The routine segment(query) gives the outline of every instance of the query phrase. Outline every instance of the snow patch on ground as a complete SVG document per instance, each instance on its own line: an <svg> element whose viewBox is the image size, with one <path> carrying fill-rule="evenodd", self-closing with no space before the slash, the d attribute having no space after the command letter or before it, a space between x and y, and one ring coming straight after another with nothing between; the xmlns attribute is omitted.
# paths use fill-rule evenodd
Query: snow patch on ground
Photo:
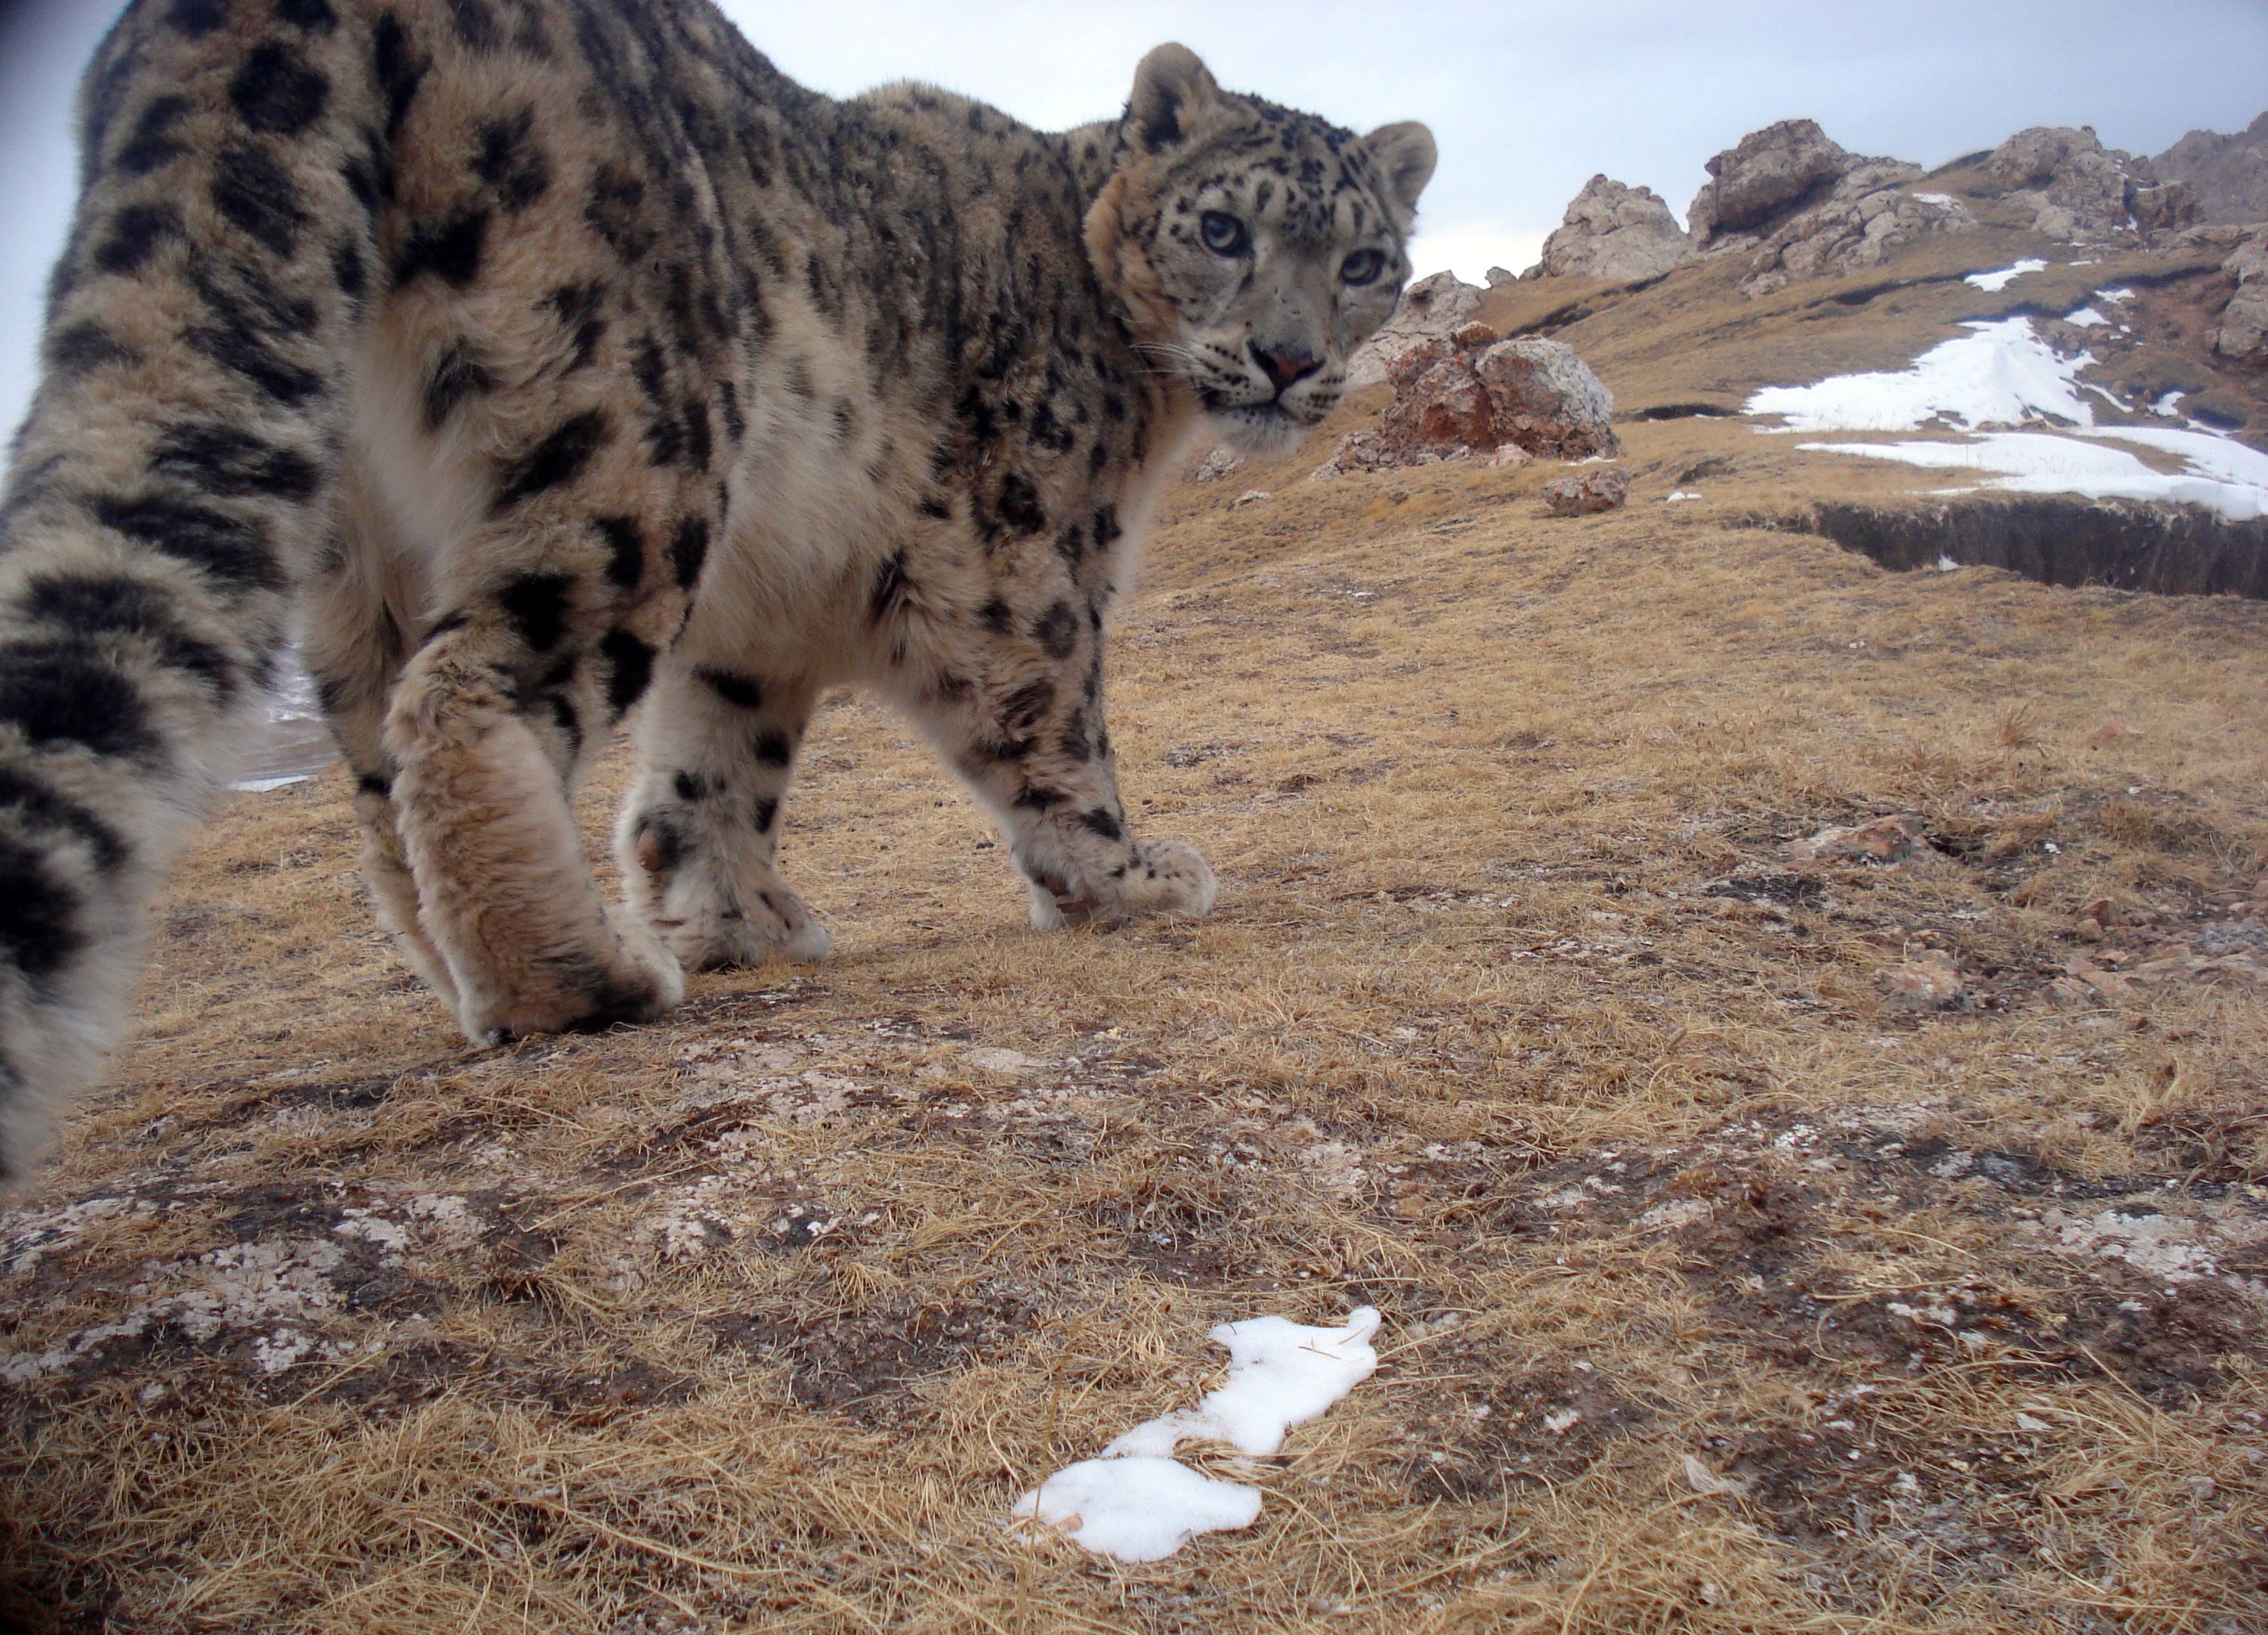
<svg viewBox="0 0 2268 1635"><path fill-rule="evenodd" d="M2025 317L1965 325L1974 333L1933 346L1905 371L1838 375L1809 386L1764 388L1748 400L1747 413L1783 416L1777 432L1913 431L1933 423L1976 434L1966 440L1799 445L1807 451L1837 453L1926 467L1999 473L1986 486L2010 491L2196 504L2237 522L2268 515L2268 455L2202 431L2096 424L2095 409L2081 395L2077 373L2094 361L2091 353L2060 357ZM2161 473L2128 452L2102 446L2104 438L2136 444L2181 458L2184 470ZM2069 430L2007 430L2045 420ZM2161 416L2173 414L2173 395L2151 406ZM2100 387L2084 387L2117 405Z"/></svg>
<svg viewBox="0 0 2268 1635"><path fill-rule="evenodd" d="M1263 1502L1258 1490L1204 1477L1174 1462L1170 1455L1184 1441L1224 1441L1248 1456L1278 1453L1289 1429L1319 1418L1375 1369L1378 1359L1370 1343L1381 1322L1377 1310L1359 1308L1338 1328L1309 1327L1272 1315L1218 1326L1208 1337L1230 1350L1229 1380L1192 1410L1176 1410L1137 1426L1110 1443L1100 1457L1072 1464L1016 1502L1010 1521L1035 1522L1087 1548L1129 1561L1150 1561L1169 1557L1197 1533L1242 1528L1258 1518Z"/></svg>
<svg viewBox="0 0 2268 1635"><path fill-rule="evenodd" d="M1987 292L1997 293L2017 277L2045 269L2046 263L2043 260L2027 258L2017 261L2007 269L1975 273L1966 276L1964 282Z"/></svg>
<svg viewBox="0 0 2268 1635"><path fill-rule="evenodd" d="M2090 498L2120 498L2196 504L2213 510L2232 521L2250 520L2268 513L2268 487L2257 482L2224 481L2209 475L2161 474L2130 453L2081 438L2033 432L1992 432L1970 442L1917 441L1900 443L1807 443L1797 446L1802 450L1857 455L1931 468L1999 472L1986 486L2014 492L2075 494ZM2134 438L2147 429L2116 428L2096 435Z"/></svg>
<svg viewBox="0 0 2268 1635"><path fill-rule="evenodd" d="M1835 376L1810 386L1764 387L1747 401L1745 413L1784 416L1783 431L1818 432L1839 431L1911 431L1935 420L1977 427L2051 417L2080 425L2092 425L2093 413L2078 394L2074 377L2093 359L2090 353L2060 358L2023 317L1968 323L1975 333L1940 343L1904 371Z"/></svg>

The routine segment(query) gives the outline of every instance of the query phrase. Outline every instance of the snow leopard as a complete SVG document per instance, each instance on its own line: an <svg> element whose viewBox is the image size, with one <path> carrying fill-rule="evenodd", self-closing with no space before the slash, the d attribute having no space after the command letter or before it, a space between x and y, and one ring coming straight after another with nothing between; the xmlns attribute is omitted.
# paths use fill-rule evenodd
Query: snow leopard
<svg viewBox="0 0 2268 1635"><path fill-rule="evenodd" d="M1001 828L1039 929L1209 910L1216 879L1189 844L1131 832L1103 714L1104 628L1163 480L1200 432L1246 448L1283 447L1340 401L1348 354L1393 312L1434 140L1414 122L1360 134L1219 84L1192 51L1168 43L1143 58L1119 115L1056 134L924 84L832 99L785 78L706 0L135 0L99 48L80 93L81 199L50 290L39 386L0 494L0 1167L20 1176L62 1099L94 1075L120 1028L150 903L172 856L231 777L279 658L297 641L354 784L370 898L403 955L475 1043L653 1019L682 998L685 970L825 955L829 935L775 867L783 804L816 702L831 688L869 689L910 718ZM570 792L625 722L639 768L615 832L626 902L602 897L571 817Z"/></svg>

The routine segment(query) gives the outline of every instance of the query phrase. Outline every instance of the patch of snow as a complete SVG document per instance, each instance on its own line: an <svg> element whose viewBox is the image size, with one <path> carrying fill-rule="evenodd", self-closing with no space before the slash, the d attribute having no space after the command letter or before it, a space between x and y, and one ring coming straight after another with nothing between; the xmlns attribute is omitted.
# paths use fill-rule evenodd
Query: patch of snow
<svg viewBox="0 0 2268 1635"><path fill-rule="evenodd" d="M2063 322L2080 328L2104 327L2111 321L2090 306L2083 306L2064 316Z"/></svg>
<svg viewBox="0 0 2268 1635"><path fill-rule="evenodd" d="M2181 456L2194 473L2232 484L2268 490L2268 454L2213 432L2149 427L2107 426L2095 429L2092 436L2135 443Z"/></svg>
<svg viewBox="0 0 2268 1635"><path fill-rule="evenodd" d="M1663 503L1675 503L1700 500L1705 497L1699 492L1679 489L1668 495Z"/></svg>
<svg viewBox="0 0 2268 1635"><path fill-rule="evenodd" d="M1230 1350L1229 1380L1192 1410L1176 1410L1138 1425L1111 1442L1099 1458L1079 1462L1050 1477L1012 1506L1010 1522L1034 1521L1094 1550L1131 1562L1163 1559L1199 1532L1241 1529L1258 1518L1263 1502L1258 1490L1202 1477L1169 1457L1183 1440L1219 1440L1252 1456L1277 1454L1289 1428L1318 1418L1378 1366L1371 1340L1381 1322L1374 1307L1358 1308L1339 1328L1309 1327L1271 1315L1215 1327L1208 1337Z"/></svg>
<svg viewBox="0 0 2268 1635"><path fill-rule="evenodd" d="M2186 394L2184 391L2177 388L2168 392L2150 405L2150 412L2162 417L2172 417L2179 413L2177 406L2180 400Z"/></svg>
<svg viewBox="0 0 2268 1635"><path fill-rule="evenodd" d="M1931 193L1918 193L1913 195L1918 201L1944 207L1955 206L1957 202L1952 195L1941 193L1929 192Z"/></svg>
<svg viewBox="0 0 2268 1635"><path fill-rule="evenodd" d="M1182 1440L1225 1440L1249 1455L1278 1453L1289 1429L1318 1418L1376 1368L1378 1357L1369 1342L1381 1321L1376 1309L1366 1307L1351 1314L1345 1326L1335 1329L1307 1327L1273 1315L1215 1327L1208 1338L1231 1351L1228 1381L1192 1409L1163 1415L1120 1436L1105 1449L1105 1456L1166 1456Z"/></svg>
<svg viewBox="0 0 2268 1635"><path fill-rule="evenodd" d="M2019 261L2008 268L1992 271L1974 273L1966 276L1964 282L1987 292L1998 292L2019 276L2043 270L2047 265L2044 260L2029 258Z"/></svg>
<svg viewBox="0 0 2268 1635"><path fill-rule="evenodd" d="M2134 298L2135 291L2131 288L2121 287L2100 290L2094 292L2094 300L2124 303Z"/></svg>
<svg viewBox="0 0 2268 1635"><path fill-rule="evenodd" d="M267 792L310 779L314 774L293 774L282 776L252 778L233 782L227 786L233 791L254 793Z"/></svg>
<svg viewBox="0 0 2268 1635"><path fill-rule="evenodd" d="M1937 570L1942 572L1950 572L1958 571L1962 564L1948 554L1941 553L1936 564Z"/></svg>
<svg viewBox="0 0 2268 1635"><path fill-rule="evenodd" d="M1015 1506L1013 1516L1033 1520L1093 1551L1137 1564L1167 1558L1199 1533L1244 1528L1258 1519L1263 1499L1258 1489L1208 1477L1167 1457L1102 1457L1074 1463L1049 1478Z"/></svg>
<svg viewBox="0 0 2268 1635"><path fill-rule="evenodd" d="M1975 333L1933 346L1906 370L1831 377L1810 386L1764 387L1753 394L1743 408L1748 414L1784 416L1780 431L1912 431L1936 418L1971 426L2014 424L2046 416L2086 427L2095 423L2092 410L2078 395L2074 376L2095 359L2085 351L2071 358L2059 357L2026 317L1967 323Z"/></svg>
<svg viewBox="0 0 2268 1635"><path fill-rule="evenodd" d="M2159 473L2132 455L2087 438L2035 432L1991 432L1970 442L1917 441L1900 443L1807 443L1800 449L1865 456L1929 468L1991 471L2002 474L1985 486L2014 492L2076 494L2089 498L2120 498L2196 504L2213 510L2230 520L2244 522L2268 513L2268 485L2258 480L2230 479L2248 462L2230 459L2202 475ZM2198 438L2198 434L2124 427L2104 429L2101 434L2139 441L2165 438ZM2230 446L2256 460L2264 458L2237 446Z"/></svg>

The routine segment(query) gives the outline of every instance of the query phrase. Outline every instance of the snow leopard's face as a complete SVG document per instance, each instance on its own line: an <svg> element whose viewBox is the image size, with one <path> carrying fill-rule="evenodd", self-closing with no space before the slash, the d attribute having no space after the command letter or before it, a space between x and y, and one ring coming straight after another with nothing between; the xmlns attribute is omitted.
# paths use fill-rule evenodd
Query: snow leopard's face
<svg viewBox="0 0 2268 1635"><path fill-rule="evenodd" d="M1222 441L1255 452L1285 446L1330 412L1342 394L1348 356L1389 317L1410 270L1404 250L1418 195L1434 167L1435 144L1422 124L1394 124L1363 136L1258 99L1222 92L1193 54L1169 44L1144 59L1121 130L1116 173L1088 217L1088 247L1100 271L1128 303L1141 343L1158 363L1189 381Z"/></svg>

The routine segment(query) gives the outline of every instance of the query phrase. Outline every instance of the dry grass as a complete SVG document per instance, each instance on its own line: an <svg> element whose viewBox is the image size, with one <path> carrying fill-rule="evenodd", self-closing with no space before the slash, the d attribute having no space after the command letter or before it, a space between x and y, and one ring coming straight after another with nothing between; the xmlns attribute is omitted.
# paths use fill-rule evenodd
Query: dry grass
<svg viewBox="0 0 2268 1635"><path fill-rule="evenodd" d="M1176 495L1116 639L1114 723L1131 807L1207 848L1226 886L1213 917L1109 935L1030 936L1003 855L909 733L858 701L824 716L790 823L789 865L836 933L832 963L706 976L666 1026L469 1052L375 935L360 900L342 778L233 802L161 911L139 1032L40 1188L0 1223L0 1342L19 1359L61 1352L7 1388L0 1507L19 1623L65 1630L193 1631L2137 1631L2233 1635L2268 1622L2261 1422L2267 1018L2242 959L2267 941L2268 607L2038 587L1986 570L1891 577L1817 539L1731 526L1782 497L1877 481L1724 422L1631 427L1629 512L1549 521L1534 497L1549 474L1440 468L1301 485L1319 453ZM1386 1366L1263 1469L1263 1520L1143 1569L1010 1539L998 1518L1036 1478L1208 1384L1207 1326L1268 1310L1319 1322L1366 1300L1387 1313ZM1934 844L1896 866L1787 864L1787 840L1889 811L1920 813ZM1918 1015L1889 1002L1881 973L1933 949L1962 970L1970 1008ZM2239 955L2146 983L2173 945ZM1704 503L1655 503L1708 459ZM1741 1489L1697 1491L1687 1458Z"/></svg>

